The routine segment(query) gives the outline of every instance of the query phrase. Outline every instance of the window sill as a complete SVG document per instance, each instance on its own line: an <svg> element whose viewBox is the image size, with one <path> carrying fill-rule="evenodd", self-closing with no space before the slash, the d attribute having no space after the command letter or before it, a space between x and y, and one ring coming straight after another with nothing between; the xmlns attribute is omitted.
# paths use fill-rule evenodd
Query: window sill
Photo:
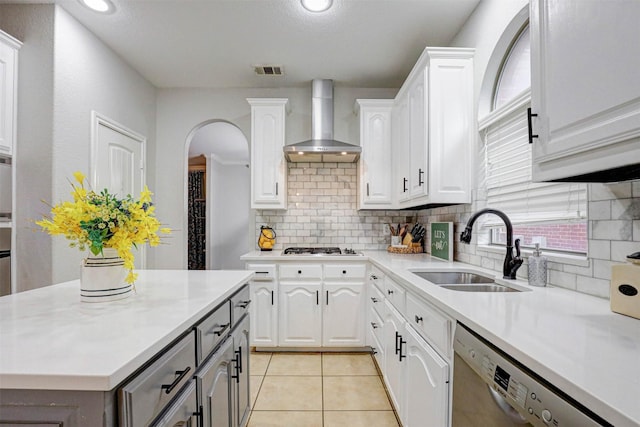
<svg viewBox="0 0 640 427"><path fill-rule="evenodd" d="M582 267L588 267L590 264L590 259L585 255L576 255L556 253L546 252L541 253L551 262L566 264ZM505 254L505 247L493 245L478 245L477 249L489 252ZM528 249L521 249L521 255L523 258L532 254L534 250Z"/></svg>

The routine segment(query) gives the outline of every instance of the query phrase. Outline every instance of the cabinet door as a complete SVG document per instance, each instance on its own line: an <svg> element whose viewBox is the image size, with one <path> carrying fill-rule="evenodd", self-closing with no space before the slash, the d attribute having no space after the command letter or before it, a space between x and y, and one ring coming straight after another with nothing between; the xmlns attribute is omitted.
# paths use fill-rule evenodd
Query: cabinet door
<svg viewBox="0 0 640 427"><path fill-rule="evenodd" d="M360 125L362 154L360 158L359 167L360 171L359 208L376 209L389 209L392 202L391 189L392 180L391 169L391 107L394 100L359 100L360 108Z"/></svg>
<svg viewBox="0 0 640 427"><path fill-rule="evenodd" d="M320 296L321 283L279 283L279 346L320 346L322 341L321 326L322 316Z"/></svg>
<svg viewBox="0 0 640 427"><path fill-rule="evenodd" d="M409 130L409 122L408 95L405 93L398 98L395 105L392 126L393 135L392 152L393 165L395 180L393 186L398 202L402 203L408 201L410 196L409 187L409 183L411 164Z"/></svg>
<svg viewBox="0 0 640 427"><path fill-rule="evenodd" d="M278 312L277 299L275 295L275 282L261 282L255 281L250 284L251 290L251 302L250 306L251 316L253 320L251 330L251 338L250 342L251 346L277 346L278 342L277 337L278 327L277 314Z"/></svg>
<svg viewBox="0 0 640 427"><path fill-rule="evenodd" d="M449 366L411 327L406 326L402 336L406 342L402 350L406 354L405 365L406 372L403 397L404 413L401 417L405 427L437 426L447 426L448 410L448 402Z"/></svg>
<svg viewBox="0 0 640 427"><path fill-rule="evenodd" d="M424 70L417 74L416 78L412 83L409 89L408 97L409 133L410 148L409 171L409 197L413 199L419 197L428 195L428 184L427 180L428 174L427 168L428 162L428 144L426 130L430 124L427 121L427 107L426 100L427 94L426 75Z"/></svg>
<svg viewBox="0 0 640 427"><path fill-rule="evenodd" d="M402 335L404 328L403 326L404 322L400 314L394 309L392 305L385 301L386 313L385 313L383 330L384 342L384 378L390 398L398 413L402 414L402 407L403 363L400 358L400 345L403 339Z"/></svg>
<svg viewBox="0 0 640 427"><path fill-rule="evenodd" d="M434 51L429 68L429 120L428 135L429 159L429 202L442 203L471 203L471 175L474 168L470 164L475 145L473 118L473 54L467 49L458 49L457 57L436 57L440 52ZM455 54L447 52L447 56Z"/></svg>
<svg viewBox="0 0 640 427"><path fill-rule="evenodd" d="M198 409L196 391L196 382L193 380L190 381L161 416L149 425L153 427L174 427L179 426L192 427L196 427L200 425L198 418L202 416Z"/></svg>
<svg viewBox="0 0 640 427"><path fill-rule="evenodd" d="M255 209L286 209L286 198L287 186L286 181L287 167L283 152L285 137L285 111L286 99L247 99L251 106L251 173L252 179L251 186L252 196L251 207Z"/></svg>
<svg viewBox="0 0 640 427"><path fill-rule="evenodd" d="M3 76L0 80L0 155L11 156L13 153L13 147L15 136L16 123L17 81L17 50L20 44L14 39L0 31L0 76Z"/></svg>
<svg viewBox="0 0 640 427"><path fill-rule="evenodd" d="M640 1L531 0L530 5L532 79L532 112L538 115L532 119L532 132L540 136L533 140L533 180L553 180L640 163L640 98L638 90L640 86L640 25Z"/></svg>
<svg viewBox="0 0 640 427"><path fill-rule="evenodd" d="M203 413L203 427L231 427L232 417L231 407L232 403L231 396L231 385L230 381L231 373L231 362L234 357L233 348L233 339L228 339L205 363L195 376L198 383L198 401Z"/></svg>
<svg viewBox="0 0 640 427"><path fill-rule="evenodd" d="M323 346L345 347L352 346L360 347L365 345L364 323L365 315L364 283L324 283L323 336Z"/></svg>
<svg viewBox="0 0 640 427"><path fill-rule="evenodd" d="M242 427L246 425L248 420L251 408L249 382L249 332L250 316L246 315L242 320L233 333L234 359L232 363L232 372L233 407L234 427Z"/></svg>

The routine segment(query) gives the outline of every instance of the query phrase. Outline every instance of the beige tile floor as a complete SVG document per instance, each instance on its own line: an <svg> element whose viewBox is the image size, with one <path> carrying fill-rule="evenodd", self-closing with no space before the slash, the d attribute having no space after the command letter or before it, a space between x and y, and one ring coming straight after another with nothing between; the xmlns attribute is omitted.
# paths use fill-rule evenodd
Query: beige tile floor
<svg viewBox="0 0 640 427"><path fill-rule="evenodd" d="M398 427L395 415L370 354L302 353L255 353L250 354L250 384L252 396L252 413L247 427Z"/></svg>

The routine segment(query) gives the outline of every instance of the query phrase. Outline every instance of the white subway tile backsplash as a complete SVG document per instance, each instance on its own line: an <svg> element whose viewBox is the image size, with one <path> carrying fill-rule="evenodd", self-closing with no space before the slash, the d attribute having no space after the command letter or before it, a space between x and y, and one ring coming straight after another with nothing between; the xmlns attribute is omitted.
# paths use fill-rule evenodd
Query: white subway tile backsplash
<svg viewBox="0 0 640 427"><path fill-rule="evenodd" d="M628 220L596 220L591 222L592 226L592 238L600 240L632 240L632 221Z"/></svg>
<svg viewBox="0 0 640 427"><path fill-rule="evenodd" d="M276 251L291 246L332 246L347 247L359 250L384 250L390 244L390 235L387 223L396 224L420 222L428 227L431 222L454 221L454 252L456 260L490 269L500 275L505 252L484 251L476 244L489 244L490 232L475 228L472 244L468 245L458 242L458 236L472 213L486 206L486 190L479 188L473 191L474 203L416 211L411 210L403 211L356 211L357 167L352 163L291 163L289 167L289 209L285 211L264 210L256 212L256 243L260 225L268 224L274 227L277 233ZM591 263L586 267L549 261L549 285L561 287L602 297L608 298L611 264L625 261L625 256L640 250L640 181L611 184L589 184L588 217L588 256ZM518 272L518 277L526 280L526 262Z"/></svg>
<svg viewBox="0 0 640 427"><path fill-rule="evenodd" d="M609 280L604 280L602 279L578 276L576 286L576 290L580 292L589 294L605 298L609 297L610 284Z"/></svg>
<svg viewBox="0 0 640 427"><path fill-rule="evenodd" d="M632 186L631 182L623 182L625 183L605 184L589 184L589 201L610 200L625 198L632 198Z"/></svg>
<svg viewBox="0 0 640 427"><path fill-rule="evenodd" d="M607 200L603 201L591 202L588 205L588 215L589 219L594 220L608 220L612 219L611 212L611 201Z"/></svg>

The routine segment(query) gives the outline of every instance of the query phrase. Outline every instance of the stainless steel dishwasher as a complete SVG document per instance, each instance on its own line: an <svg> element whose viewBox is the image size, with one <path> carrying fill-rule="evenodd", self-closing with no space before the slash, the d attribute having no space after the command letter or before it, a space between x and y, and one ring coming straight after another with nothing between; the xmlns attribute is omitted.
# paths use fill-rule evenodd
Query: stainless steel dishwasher
<svg viewBox="0 0 640 427"><path fill-rule="evenodd" d="M533 372L500 350L463 324L458 322L454 338L454 365L453 386L452 427L466 427L489 426L496 427L519 426L585 427L592 426L612 426Z"/></svg>

